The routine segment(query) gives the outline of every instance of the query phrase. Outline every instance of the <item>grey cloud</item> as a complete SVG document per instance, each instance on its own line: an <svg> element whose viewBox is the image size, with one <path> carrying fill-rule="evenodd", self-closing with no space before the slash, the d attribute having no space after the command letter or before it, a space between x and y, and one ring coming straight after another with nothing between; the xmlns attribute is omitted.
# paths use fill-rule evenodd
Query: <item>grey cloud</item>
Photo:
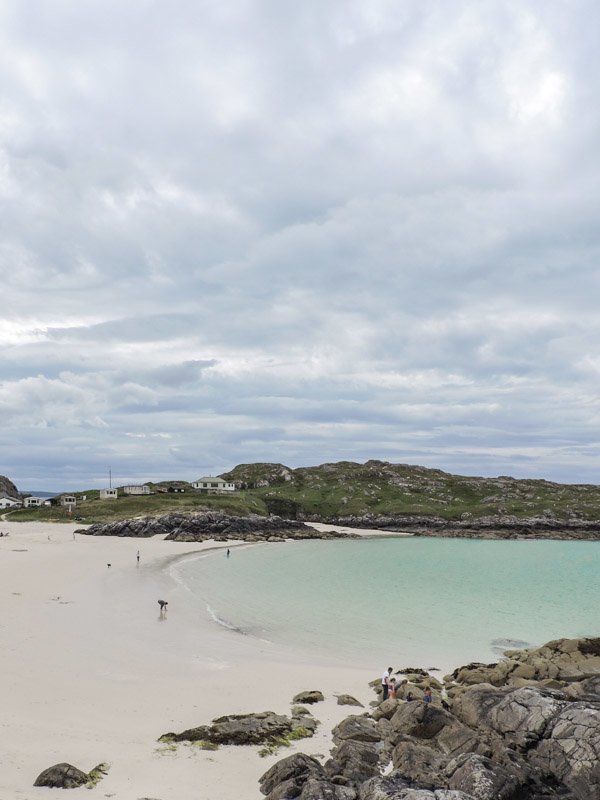
<svg viewBox="0 0 600 800"><path fill-rule="evenodd" d="M195 465L224 469L239 461L274 460L294 465L346 458L386 457L470 472L540 474L572 480L593 476L598 463L598 257L597 46L593 35L600 11L591 1L526 6L388 2L384 0L252 4L244 0L223 4L177 0L164 9L143 0L81 4L68 0L50 8L9 0L0 11L0 271L5 299L0 326L0 399L7 437L0 454L19 480L44 474L61 489L101 478L107 460L119 461L123 475L196 473Z"/></svg>

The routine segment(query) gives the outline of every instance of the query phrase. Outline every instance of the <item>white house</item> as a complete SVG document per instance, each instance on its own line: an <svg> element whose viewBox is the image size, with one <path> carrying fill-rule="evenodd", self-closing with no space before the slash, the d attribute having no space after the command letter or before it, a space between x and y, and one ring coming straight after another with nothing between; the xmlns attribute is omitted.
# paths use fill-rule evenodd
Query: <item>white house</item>
<svg viewBox="0 0 600 800"><path fill-rule="evenodd" d="M118 495L118 490L111 488L100 489L99 495L100 499L117 499Z"/></svg>
<svg viewBox="0 0 600 800"><path fill-rule="evenodd" d="M76 497L72 495L64 495L63 497L62 495L60 502L62 506L75 506L77 501L76 502Z"/></svg>
<svg viewBox="0 0 600 800"><path fill-rule="evenodd" d="M15 508L20 507L23 505L22 501L18 499L5 494L0 496L0 509Z"/></svg>
<svg viewBox="0 0 600 800"><path fill-rule="evenodd" d="M124 494L129 495L147 495L151 494L149 485L131 485L127 486L124 486L123 489Z"/></svg>
<svg viewBox="0 0 600 800"><path fill-rule="evenodd" d="M38 497L34 496L30 496L25 498L23 504L25 508L37 507L41 507L45 504L46 498Z"/></svg>
<svg viewBox="0 0 600 800"><path fill-rule="evenodd" d="M218 493L235 492L235 484L231 482L228 482L219 477L208 476L199 478L197 481L192 483L192 486L202 492L211 493Z"/></svg>

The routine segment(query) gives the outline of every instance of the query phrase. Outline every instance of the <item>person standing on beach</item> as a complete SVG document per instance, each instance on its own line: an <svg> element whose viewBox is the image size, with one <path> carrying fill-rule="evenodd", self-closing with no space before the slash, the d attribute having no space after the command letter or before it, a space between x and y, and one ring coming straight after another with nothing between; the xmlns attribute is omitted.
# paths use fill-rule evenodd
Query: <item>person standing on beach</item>
<svg viewBox="0 0 600 800"><path fill-rule="evenodd" d="M431 704L432 700L432 691L430 687L431 686L426 686L425 689L423 698L423 702L428 705Z"/></svg>
<svg viewBox="0 0 600 800"><path fill-rule="evenodd" d="M140 552L138 549L136 556L137 563L139 566L140 558Z"/></svg>
<svg viewBox="0 0 600 800"><path fill-rule="evenodd" d="M391 677L389 680L389 699L396 699L396 678Z"/></svg>
<svg viewBox="0 0 600 800"><path fill-rule="evenodd" d="M230 556L230 550L228 547L226 555L228 559Z"/></svg>
<svg viewBox="0 0 600 800"><path fill-rule="evenodd" d="M390 666L387 671L383 673L381 683L383 691L383 701L388 700L389 690L389 684L390 678L393 668Z"/></svg>

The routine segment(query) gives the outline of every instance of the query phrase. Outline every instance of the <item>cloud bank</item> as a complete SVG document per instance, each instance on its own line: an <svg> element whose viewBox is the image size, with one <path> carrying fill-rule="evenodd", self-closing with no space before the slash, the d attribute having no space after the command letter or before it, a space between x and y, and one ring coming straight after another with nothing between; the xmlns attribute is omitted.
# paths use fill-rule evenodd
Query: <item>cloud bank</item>
<svg viewBox="0 0 600 800"><path fill-rule="evenodd" d="M275 0L98 2L7 0L0 10L0 272L2 283L0 395L2 471L24 488L66 489L103 486L109 466L122 481L196 477L249 461L281 461L293 467L342 459L382 458L473 474L529 476L596 483L600 461L600 338L597 210L600 200L597 28L600 8L586 0L529 4L360 0L284 4Z"/></svg>

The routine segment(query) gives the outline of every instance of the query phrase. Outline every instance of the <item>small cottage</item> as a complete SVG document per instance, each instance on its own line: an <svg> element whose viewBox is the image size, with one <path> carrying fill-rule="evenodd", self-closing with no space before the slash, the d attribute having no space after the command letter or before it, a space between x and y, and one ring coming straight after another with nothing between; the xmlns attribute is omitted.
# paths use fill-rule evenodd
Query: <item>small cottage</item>
<svg viewBox="0 0 600 800"><path fill-rule="evenodd" d="M147 495L151 494L150 487L147 485L130 485L123 487L123 491L125 495Z"/></svg>
<svg viewBox="0 0 600 800"><path fill-rule="evenodd" d="M228 482L219 477L208 476L199 478L197 481L192 483L192 486L202 492L209 493L226 493L235 491L235 484L231 482Z"/></svg>
<svg viewBox="0 0 600 800"><path fill-rule="evenodd" d="M0 509L16 508L22 507L23 504L21 500L10 496L3 493L0 497Z"/></svg>
<svg viewBox="0 0 600 800"><path fill-rule="evenodd" d="M23 504L25 508L40 507L44 506L47 498L38 497L34 496L30 496L25 498Z"/></svg>
<svg viewBox="0 0 600 800"><path fill-rule="evenodd" d="M118 495L118 490L111 488L100 489L99 496L101 500L113 499L117 499Z"/></svg>

